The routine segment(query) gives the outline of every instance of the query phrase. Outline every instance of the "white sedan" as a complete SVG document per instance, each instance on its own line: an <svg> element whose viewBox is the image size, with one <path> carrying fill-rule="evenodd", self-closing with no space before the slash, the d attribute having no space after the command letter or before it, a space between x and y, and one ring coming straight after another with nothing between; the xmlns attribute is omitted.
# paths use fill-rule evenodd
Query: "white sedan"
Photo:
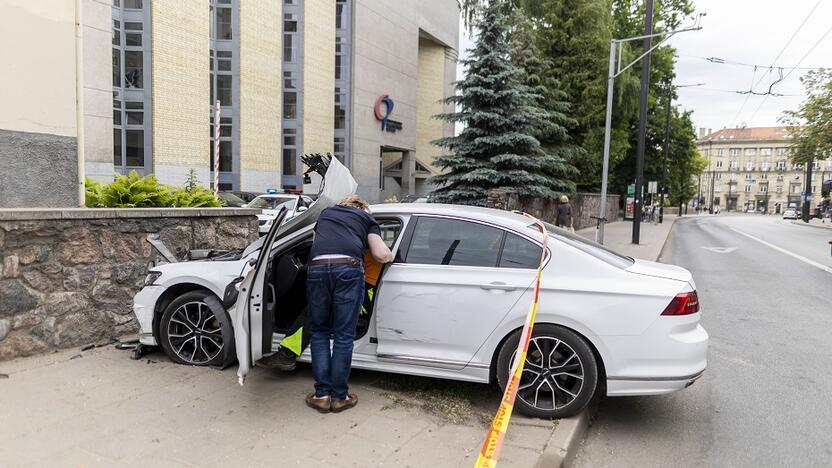
<svg viewBox="0 0 832 468"><path fill-rule="evenodd" d="M371 316L355 333L354 367L390 372L504 385L532 297L533 284L542 249L542 235L526 217L503 211L474 207L430 204L386 204L371 207L397 259L382 271ZM562 229L551 226L542 279L539 310L517 399L518 410L538 417L565 417L578 413L601 388L610 396L665 394L691 385L705 371L708 335L699 323L701 314L692 274L683 268L625 257ZM333 201L324 195L304 214L272 231L244 250L208 260L160 265L152 269L145 286L135 299L134 309L141 325L141 343L160 344L173 361L198 365L228 365L237 359L241 384L255 361L273 350L295 318L306 307L305 273L315 216ZM308 349L298 360L309 362Z"/></svg>

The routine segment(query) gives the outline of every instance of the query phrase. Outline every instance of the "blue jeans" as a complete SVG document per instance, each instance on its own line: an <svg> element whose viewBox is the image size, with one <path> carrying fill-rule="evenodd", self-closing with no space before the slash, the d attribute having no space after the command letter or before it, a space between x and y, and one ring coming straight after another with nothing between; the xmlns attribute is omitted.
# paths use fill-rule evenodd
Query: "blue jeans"
<svg viewBox="0 0 832 468"><path fill-rule="evenodd" d="M310 344L313 372L315 380L315 395L319 397L329 395L335 400L346 399L348 392L348 385L357 321L364 291L364 275L363 266L352 266L345 264L330 264L326 265L310 265L307 274L307 296L309 307L309 316ZM334 340L330 351L330 338Z"/></svg>

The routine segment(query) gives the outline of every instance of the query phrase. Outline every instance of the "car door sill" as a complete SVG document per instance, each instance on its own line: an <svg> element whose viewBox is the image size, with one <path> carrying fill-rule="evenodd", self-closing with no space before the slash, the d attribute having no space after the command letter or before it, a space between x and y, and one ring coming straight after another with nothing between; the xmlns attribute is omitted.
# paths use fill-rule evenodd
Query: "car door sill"
<svg viewBox="0 0 832 468"><path fill-rule="evenodd" d="M448 360L440 360L406 355L384 354L378 353L378 360L381 362L390 362L436 368L458 370L464 368L469 363L465 362Z"/></svg>

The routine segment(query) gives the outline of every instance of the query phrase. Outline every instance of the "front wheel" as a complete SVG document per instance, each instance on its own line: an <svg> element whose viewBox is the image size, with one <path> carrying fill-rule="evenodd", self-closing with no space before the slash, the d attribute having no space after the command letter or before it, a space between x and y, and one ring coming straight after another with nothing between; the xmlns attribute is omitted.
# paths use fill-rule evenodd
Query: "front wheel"
<svg viewBox="0 0 832 468"><path fill-rule="evenodd" d="M535 325L528 348L524 369L522 373L515 403L519 411L529 416L544 418L562 418L574 416L586 407L596 391L598 376L598 369L594 355L585 340L570 330L550 324ZM521 332L517 331L506 340L500 350L497 362L497 381L504 392L510 376L511 364L515 356Z"/></svg>
<svg viewBox="0 0 832 468"><path fill-rule="evenodd" d="M170 359L177 363L200 366L219 365L223 363L224 357L224 348L229 345L223 337L222 322L206 302L214 297L212 293L202 290L187 292L178 297L167 306L160 320L159 329L160 344Z"/></svg>

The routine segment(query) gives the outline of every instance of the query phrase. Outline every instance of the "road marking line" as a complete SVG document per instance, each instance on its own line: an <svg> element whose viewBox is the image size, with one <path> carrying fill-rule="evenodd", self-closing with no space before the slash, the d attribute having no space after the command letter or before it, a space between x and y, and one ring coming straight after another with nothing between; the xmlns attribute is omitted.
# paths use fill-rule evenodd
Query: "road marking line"
<svg viewBox="0 0 832 468"><path fill-rule="evenodd" d="M711 251L718 253L729 253L737 249L736 247L708 247L702 246L702 248Z"/></svg>
<svg viewBox="0 0 832 468"><path fill-rule="evenodd" d="M828 273L832 274L832 268L809 259L766 241L732 227L730 229L740 234L778 251L788 255L810 265L820 269Z"/></svg>

